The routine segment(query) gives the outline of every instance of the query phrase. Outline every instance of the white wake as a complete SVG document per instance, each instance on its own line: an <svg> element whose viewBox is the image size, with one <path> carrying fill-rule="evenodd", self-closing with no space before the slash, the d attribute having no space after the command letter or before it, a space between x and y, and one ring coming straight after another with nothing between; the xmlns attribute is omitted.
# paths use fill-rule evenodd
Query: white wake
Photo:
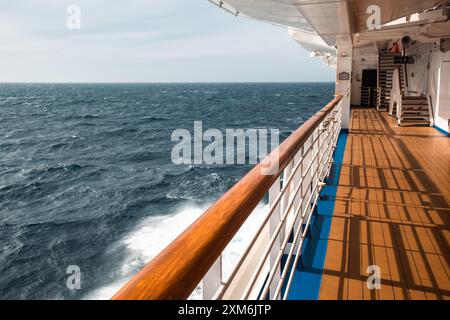
<svg viewBox="0 0 450 320"><path fill-rule="evenodd" d="M193 205L189 205L180 209L177 213L170 215L151 217L145 218L136 228L117 243L113 244L114 247L125 247L127 251L124 260L118 268L117 279L110 284L94 290L87 294L83 299L94 300L104 300L109 299L138 271L136 270L149 262L200 216L210 205L199 206ZM240 230L229 244L223 254L223 273L225 278L230 274L245 249L260 225L266 211L264 206L260 205L251 215L244 224ZM201 299L202 293L200 285L191 295L191 299Z"/></svg>

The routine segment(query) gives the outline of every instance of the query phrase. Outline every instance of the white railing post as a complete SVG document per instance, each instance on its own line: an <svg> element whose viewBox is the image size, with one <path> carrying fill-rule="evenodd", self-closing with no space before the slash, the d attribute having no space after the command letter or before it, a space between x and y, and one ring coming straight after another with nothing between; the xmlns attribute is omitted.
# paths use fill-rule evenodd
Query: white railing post
<svg viewBox="0 0 450 320"><path fill-rule="evenodd" d="M394 90L393 88L390 92L390 96L389 109L389 116L393 116L394 107L395 103L395 95Z"/></svg>
<svg viewBox="0 0 450 320"><path fill-rule="evenodd" d="M283 180L283 189L285 189L285 192L281 201L281 213L285 213L288 208L290 199L292 195L292 191L295 190L295 187L291 187L292 183L291 182L288 186L287 184L287 180L291 175L294 167L294 163L295 162L291 161L284 171L283 174L284 179ZM281 236L281 241L282 241L287 237L289 237L289 234L286 234L286 225L283 225L281 233L282 237ZM292 210L291 208L290 212L287 212L287 216L291 215Z"/></svg>
<svg viewBox="0 0 450 320"><path fill-rule="evenodd" d="M399 75L399 70L397 69L393 71L392 82L392 88L390 92L390 98L389 115L393 117L394 106L397 102L397 115L396 115L398 118L398 99L399 95L401 98L401 90L399 84L400 80Z"/></svg>
<svg viewBox="0 0 450 320"><path fill-rule="evenodd" d="M270 299L273 300L274 296L273 295L276 289L277 285L280 280L280 264L276 260L281 248L281 233L277 237L277 239L272 247L270 254L270 264L269 262L270 269L276 268L276 272L271 282L270 291ZM269 226L270 234L270 239L275 235L277 227L281 220L281 215L280 204L278 204L274 210L271 216L269 221L270 227ZM280 185L280 178L278 178L269 190L269 208L273 205L281 190ZM263 299L266 297L262 297Z"/></svg>
<svg viewBox="0 0 450 320"><path fill-rule="evenodd" d="M303 164L301 169L301 173L304 178L302 182L302 186L300 190L300 194L303 198L304 199L308 199L310 195L312 179L311 170L312 172L312 164L310 167L309 165L313 159L313 145L311 145L311 147L308 152L308 157L304 158L308 160ZM301 206L301 214L305 211L307 206L309 206L309 201L308 201L303 200ZM313 137L315 133L312 133L311 137ZM310 142L313 143L314 139Z"/></svg>
<svg viewBox="0 0 450 320"><path fill-rule="evenodd" d="M429 113L430 125L432 128L434 125L434 115L432 106L432 102L431 95L427 95L428 109Z"/></svg>
<svg viewBox="0 0 450 320"><path fill-rule="evenodd" d="M311 151L304 151L308 149L311 138L308 138L304 145L294 158L295 164L301 162L299 170L295 173L295 177L293 183L293 189L296 189L299 185L299 184L303 185L303 179L302 179L305 166L307 166L309 161L310 161L308 156ZM292 211L293 209L293 213L297 212L299 207L301 204L302 187L301 185L299 193L295 194L293 192L292 197L294 201ZM294 227L294 233L299 225L299 221L297 221ZM286 236L291 237L291 233ZM292 215L293 220L295 215Z"/></svg>
<svg viewBox="0 0 450 320"><path fill-rule="evenodd" d="M318 128L316 131L317 139L316 137L316 142L314 148L314 155L316 158L316 163L312 168L312 181L311 181L313 197L309 204L310 210L306 217L307 220L311 218L309 216L313 214L313 210L311 210L311 207L314 201L317 192L317 188L315 187L314 187L319 180L320 179L319 174L321 157L322 157L320 144L321 138L321 133ZM323 126L323 121L322 124Z"/></svg>
<svg viewBox="0 0 450 320"><path fill-rule="evenodd" d="M202 283L203 287L203 300L210 300L214 299L222 285L222 256L221 254L213 265L203 279Z"/></svg>

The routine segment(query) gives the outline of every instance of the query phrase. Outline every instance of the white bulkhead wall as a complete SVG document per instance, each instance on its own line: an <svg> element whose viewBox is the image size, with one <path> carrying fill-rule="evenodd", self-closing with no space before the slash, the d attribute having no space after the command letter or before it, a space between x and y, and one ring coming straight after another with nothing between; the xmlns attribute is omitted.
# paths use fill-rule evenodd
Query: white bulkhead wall
<svg viewBox="0 0 450 320"><path fill-rule="evenodd" d="M431 97L434 117L435 125L444 131L449 132L450 110L450 51L442 52L438 42L431 45L430 62L430 66L428 74L428 92Z"/></svg>
<svg viewBox="0 0 450 320"><path fill-rule="evenodd" d="M365 47L358 47L354 49L353 54L353 65L352 69L353 73L351 101L351 106L359 106L361 103L361 95L362 75L362 71L366 69L377 69L378 65L378 55L377 50L375 46L369 46Z"/></svg>

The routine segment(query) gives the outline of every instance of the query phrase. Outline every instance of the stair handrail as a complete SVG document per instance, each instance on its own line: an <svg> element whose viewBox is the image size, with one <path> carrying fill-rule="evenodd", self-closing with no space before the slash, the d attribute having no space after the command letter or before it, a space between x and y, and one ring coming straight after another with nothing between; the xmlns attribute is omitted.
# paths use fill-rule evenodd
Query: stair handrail
<svg viewBox="0 0 450 320"><path fill-rule="evenodd" d="M401 87L400 74L400 70L401 69L397 68L393 71L392 90L391 88L390 99L390 104L389 115L393 115L394 108L394 104L396 107L396 116L399 120L400 119L402 118L398 116L401 114L401 106L402 96Z"/></svg>
<svg viewBox="0 0 450 320"><path fill-rule="evenodd" d="M431 95L427 94L428 109L429 113L430 121L430 126L433 127L434 125L434 114L432 104L432 100Z"/></svg>

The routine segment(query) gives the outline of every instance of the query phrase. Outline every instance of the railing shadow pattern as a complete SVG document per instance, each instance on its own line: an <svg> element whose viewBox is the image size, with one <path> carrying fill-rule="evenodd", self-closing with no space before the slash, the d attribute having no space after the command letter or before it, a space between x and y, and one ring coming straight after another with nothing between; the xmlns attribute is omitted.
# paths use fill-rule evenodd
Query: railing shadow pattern
<svg viewBox="0 0 450 320"><path fill-rule="evenodd" d="M320 299L450 299L450 234L449 229L450 199L450 141L431 128L399 128L385 115L370 109L354 109L352 113L351 126L335 201L335 208L328 243L327 255L323 272ZM376 265L381 269L381 290L371 290L367 285L368 277L367 266Z"/></svg>

